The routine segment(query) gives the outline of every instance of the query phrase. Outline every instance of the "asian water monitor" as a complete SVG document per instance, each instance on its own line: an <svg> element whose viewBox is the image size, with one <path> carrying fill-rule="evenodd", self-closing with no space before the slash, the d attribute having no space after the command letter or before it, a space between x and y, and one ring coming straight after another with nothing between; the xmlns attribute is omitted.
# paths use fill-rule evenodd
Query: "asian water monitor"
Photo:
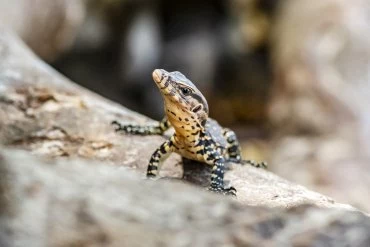
<svg viewBox="0 0 370 247"><path fill-rule="evenodd" d="M226 128L222 128L216 121L208 117L209 110L207 102L205 98L192 82L179 72L168 72L162 69L156 69L153 73L153 78L163 97L165 113L164 119L154 126L126 125L122 125L116 121L111 122L116 126L116 131L122 131L127 133L143 135L162 134L172 126L176 132L158 148L153 154L150 159L147 171L147 177L157 177L160 163L171 153L175 152L188 159L203 162L212 166L211 184L209 190L225 194L230 194L235 195L236 191L234 187L224 188L224 181L225 163L230 162L245 164L250 164L256 167L267 167L264 162L259 163L249 160L242 160L239 143L235 134L232 130Z"/></svg>

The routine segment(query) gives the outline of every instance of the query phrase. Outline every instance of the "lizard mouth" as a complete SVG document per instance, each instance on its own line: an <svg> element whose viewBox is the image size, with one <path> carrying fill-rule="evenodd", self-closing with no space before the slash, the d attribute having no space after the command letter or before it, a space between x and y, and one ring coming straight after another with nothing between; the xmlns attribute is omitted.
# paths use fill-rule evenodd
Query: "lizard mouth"
<svg viewBox="0 0 370 247"><path fill-rule="evenodd" d="M202 109L202 105L199 105L195 106L192 110L192 112L196 113L200 110Z"/></svg>

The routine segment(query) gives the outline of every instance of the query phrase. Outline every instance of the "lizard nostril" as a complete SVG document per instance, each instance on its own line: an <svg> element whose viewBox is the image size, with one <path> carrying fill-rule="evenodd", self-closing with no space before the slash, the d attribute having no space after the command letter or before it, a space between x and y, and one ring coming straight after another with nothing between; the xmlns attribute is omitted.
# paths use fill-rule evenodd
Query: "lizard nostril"
<svg viewBox="0 0 370 247"><path fill-rule="evenodd" d="M196 105L198 106L194 107L192 111L195 113L196 113L200 110L202 109L202 105Z"/></svg>

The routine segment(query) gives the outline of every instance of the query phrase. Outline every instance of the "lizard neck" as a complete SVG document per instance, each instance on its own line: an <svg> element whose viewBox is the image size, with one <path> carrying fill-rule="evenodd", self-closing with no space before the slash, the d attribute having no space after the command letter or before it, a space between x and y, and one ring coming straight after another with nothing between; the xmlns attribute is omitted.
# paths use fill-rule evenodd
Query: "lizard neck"
<svg viewBox="0 0 370 247"><path fill-rule="evenodd" d="M175 112L173 111L167 112L167 117L174 129L179 143L183 143L188 145L192 143L197 143L199 139L199 137L204 131L204 127L200 125L199 121L195 119L195 117L191 115L185 114L180 109L180 113L179 111Z"/></svg>

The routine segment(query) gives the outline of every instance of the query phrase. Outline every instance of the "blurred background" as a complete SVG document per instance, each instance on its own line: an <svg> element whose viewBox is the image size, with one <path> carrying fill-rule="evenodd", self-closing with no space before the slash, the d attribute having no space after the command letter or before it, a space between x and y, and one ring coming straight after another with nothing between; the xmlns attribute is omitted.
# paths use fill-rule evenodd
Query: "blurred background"
<svg viewBox="0 0 370 247"><path fill-rule="evenodd" d="M266 116L264 111L267 93L271 80L269 65L269 54L266 42L270 20L277 2L273 0L256 1L192 0L172 2L168 0L148 1L118 1L97 0L88 2L86 19L78 32L78 36L70 50L52 62L53 66L69 77L85 86L130 108L156 119L161 119L163 115L162 100L151 78L151 73L154 68L163 68L169 71L178 70L188 76L206 96L211 106L211 115L225 124L252 123L257 125L263 122Z"/></svg>
<svg viewBox="0 0 370 247"><path fill-rule="evenodd" d="M348 203L370 212L370 161L369 157L370 111L370 2L366 0L322 0L318 1L300 0L183 0L179 1L159 0L18 0L12 1L0 0L1 25L12 28L42 58L67 77L84 86L131 109L158 120L163 117L162 99L151 78L151 71L156 68L180 71L193 81L208 99L210 115L223 125L234 129L240 138L245 159L268 160L270 170L288 179L330 196L339 201Z"/></svg>

